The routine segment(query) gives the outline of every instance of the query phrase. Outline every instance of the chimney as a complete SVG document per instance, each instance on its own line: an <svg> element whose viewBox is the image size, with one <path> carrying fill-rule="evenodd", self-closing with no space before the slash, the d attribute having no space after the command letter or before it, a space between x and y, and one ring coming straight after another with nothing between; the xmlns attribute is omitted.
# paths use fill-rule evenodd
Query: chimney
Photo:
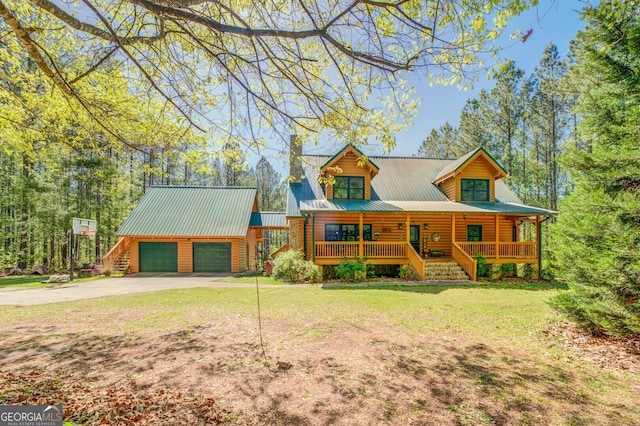
<svg viewBox="0 0 640 426"><path fill-rule="evenodd" d="M290 168L289 179L290 183L301 183L302 173L302 142L298 136L294 134L290 136L290 145L289 168Z"/></svg>

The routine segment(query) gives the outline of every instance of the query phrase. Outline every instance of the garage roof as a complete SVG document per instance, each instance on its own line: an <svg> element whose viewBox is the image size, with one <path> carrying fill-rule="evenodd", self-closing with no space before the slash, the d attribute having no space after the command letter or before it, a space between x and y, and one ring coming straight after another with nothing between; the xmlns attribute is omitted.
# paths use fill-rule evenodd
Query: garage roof
<svg viewBox="0 0 640 426"><path fill-rule="evenodd" d="M149 188L138 204L115 234L119 236L153 236L244 237L247 233L252 211L256 204L257 188L185 186L154 186Z"/></svg>

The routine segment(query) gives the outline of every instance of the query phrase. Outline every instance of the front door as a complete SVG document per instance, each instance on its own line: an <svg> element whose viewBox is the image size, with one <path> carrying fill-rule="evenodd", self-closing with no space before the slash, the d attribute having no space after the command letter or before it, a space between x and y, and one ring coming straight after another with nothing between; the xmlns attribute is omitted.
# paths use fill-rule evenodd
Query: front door
<svg viewBox="0 0 640 426"><path fill-rule="evenodd" d="M421 252L420 247L420 225L410 225L410 243L417 253L420 255Z"/></svg>

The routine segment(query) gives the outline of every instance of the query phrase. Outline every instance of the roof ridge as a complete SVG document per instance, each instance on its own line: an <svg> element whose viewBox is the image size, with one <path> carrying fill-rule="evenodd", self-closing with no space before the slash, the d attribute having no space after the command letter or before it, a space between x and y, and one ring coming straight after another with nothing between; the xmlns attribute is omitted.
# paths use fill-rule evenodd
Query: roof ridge
<svg viewBox="0 0 640 426"><path fill-rule="evenodd" d="M148 188L178 188L201 189L257 189L257 186L219 186L197 185L152 185Z"/></svg>
<svg viewBox="0 0 640 426"><path fill-rule="evenodd" d="M394 156L372 155L367 155L368 158L387 159L406 159L429 160L455 161L457 158L440 158L430 157L408 156ZM332 157L331 155L325 154L304 154L303 152L302 157Z"/></svg>

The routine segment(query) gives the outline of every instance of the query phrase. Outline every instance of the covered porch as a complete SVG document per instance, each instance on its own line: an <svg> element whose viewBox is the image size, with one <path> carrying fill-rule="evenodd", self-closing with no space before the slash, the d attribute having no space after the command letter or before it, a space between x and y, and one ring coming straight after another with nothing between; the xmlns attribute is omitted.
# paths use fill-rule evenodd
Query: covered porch
<svg viewBox="0 0 640 426"><path fill-rule="evenodd" d="M487 263L520 263L539 264L539 230L540 216L525 216L521 214L495 213L399 213L386 214L362 212L358 213L311 214L308 220L308 257L319 265L336 265L345 259L362 258L373 264L412 264L423 280L426 267L433 262L457 262L472 279L476 280L477 256L483 256Z"/></svg>

